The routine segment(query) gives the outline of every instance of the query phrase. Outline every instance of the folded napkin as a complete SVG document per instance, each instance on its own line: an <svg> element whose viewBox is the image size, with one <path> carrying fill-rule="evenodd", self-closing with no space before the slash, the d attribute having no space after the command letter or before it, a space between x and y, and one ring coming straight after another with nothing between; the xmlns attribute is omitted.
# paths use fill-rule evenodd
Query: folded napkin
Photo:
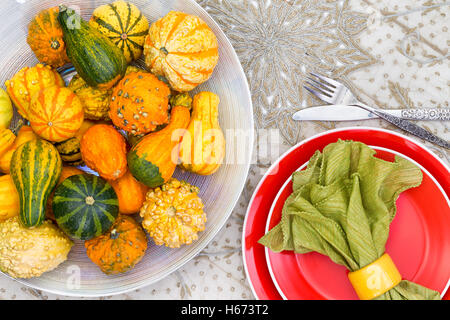
<svg viewBox="0 0 450 320"><path fill-rule="evenodd" d="M389 233L389 227L396 213L395 203L400 193L410 188L420 186L422 179L421 170L410 162L400 157L396 157L395 162L389 162L374 157L375 151L363 143L340 140L325 147L322 153L317 151L310 160L305 170L294 173L292 177L293 191L284 204L281 221L258 241L275 252L291 250L297 253L318 252L329 257L335 263L343 265L351 271L356 271L373 262L385 253L385 246ZM440 299L440 293L403 279L397 286L377 298L390 300L405 299Z"/></svg>

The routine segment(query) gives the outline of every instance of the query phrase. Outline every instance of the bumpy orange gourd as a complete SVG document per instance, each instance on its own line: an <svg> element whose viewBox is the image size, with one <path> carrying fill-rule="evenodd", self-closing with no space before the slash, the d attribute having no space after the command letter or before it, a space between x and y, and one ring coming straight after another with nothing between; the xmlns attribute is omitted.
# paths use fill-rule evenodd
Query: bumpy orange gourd
<svg viewBox="0 0 450 320"><path fill-rule="evenodd" d="M147 248L147 238L145 233L142 228L132 217L124 215L119 215L110 231L100 236L85 242L88 257L103 270L101 271L107 274L115 274L127 272L133 268L143 257Z"/></svg>
<svg viewBox="0 0 450 320"><path fill-rule="evenodd" d="M55 188L60 185L63 181L69 177L74 175L83 174L83 171L74 167L70 166L63 166L62 169L59 179ZM52 204L55 191L54 189L51 194L49 196L47 201L46 212L46 217L53 220L54 221L56 221L53 211Z"/></svg>
<svg viewBox="0 0 450 320"><path fill-rule="evenodd" d="M0 222L4 221L12 217L19 215L20 209L20 202L18 193L13 181L10 175L0 176Z"/></svg>
<svg viewBox="0 0 450 320"><path fill-rule="evenodd" d="M28 113L28 118L32 128L39 136L49 141L56 142L60 142L68 139L74 137L77 132L80 128L84 119L84 115L83 106L79 98L68 88L56 86L41 89L33 98Z"/></svg>
<svg viewBox="0 0 450 320"><path fill-rule="evenodd" d="M14 141L14 143L10 146L8 150L5 151L3 155L0 155L0 171L4 173L10 173L10 164L12 156L14 152L18 147L24 143L38 138L38 137L29 126L22 126L18 132L17 136Z"/></svg>
<svg viewBox="0 0 450 320"><path fill-rule="evenodd" d="M40 11L34 18L33 18L28 26L28 31L27 42L40 62L56 67L61 67L70 61L66 53L66 47L63 38L63 31L57 19L59 11L58 7L54 7Z"/></svg>
<svg viewBox="0 0 450 320"><path fill-rule="evenodd" d="M209 175L217 171L222 164L225 153L225 138L219 124L218 117L218 108L220 101L219 97L215 94L211 92L200 92L194 96L193 103L193 109L190 123L187 129L188 133L183 138L181 143L180 154L181 167L189 171L202 175Z"/></svg>
<svg viewBox="0 0 450 320"><path fill-rule="evenodd" d="M127 172L126 146L126 142L124 137L110 125L98 124L88 129L81 140L81 150L82 158L88 167L98 172L100 176L108 180L115 180L123 176Z"/></svg>
<svg viewBox="0 0 450 320"><path fill-rule="evenodd" d="M64 82L58 72L49 66L45 66L41 64L37 64L36 66L29 68L30 67L25 67L15 74L11 79L6 81L5 84L7 92L17 109L20 115L26 119L28 119L28 109L30 108L31 100L36 93L45 88L56 85L59 86L64 86Z"/></svg>
<svg viewBox="0 0 450 320"><path fill-rule="evenodd" d="M145 199L146 194L149 188L135 179L131 173L128 170L122 177L116 180L110 180L109 182L115 191L117 195L119 202L119 212L123 214L133 214L139 212Z"/></svg>
<svg viewBox="0 0 450 320"><path fill-rule="evenodd" d="M170 90L168 86L151 73L145 72L131 72L122 79L114 89L111 100L109 115L114 125L134 135L145 134L154 130L159 125L168 123L168 105Z"/></svg>
<svg viewBox="0 0 450 320"><path fill-rule="evenodd" d="M145 62L148 67L154 74L166 77L173 89L177 91L189 91L209 79L218 61L219 56L217 39L212 31L205 22L196 16L188 14L182 12L170 11L166 16L158 20L151 25L148 35L145 40L144 48Z"/></svg>

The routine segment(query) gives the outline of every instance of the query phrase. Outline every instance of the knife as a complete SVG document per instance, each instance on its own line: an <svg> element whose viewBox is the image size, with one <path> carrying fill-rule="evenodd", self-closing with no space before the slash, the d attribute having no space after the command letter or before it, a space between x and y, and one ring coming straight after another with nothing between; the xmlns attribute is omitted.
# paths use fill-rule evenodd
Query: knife
<svg viewBox="0 0 450 320"><path fill-rule="evenodd" d="M319 106L306 108L294 113L293 118L294 120L303 121L311 120L326 121L348 121L374 119L379 117L373 113L358 106L344 105L325 105L323 106ZM379 110L387 114L398 117L402 119L415 120L439 120L443 121L450 120L450 109L444 108L440 109L387 109Z"/></svg>

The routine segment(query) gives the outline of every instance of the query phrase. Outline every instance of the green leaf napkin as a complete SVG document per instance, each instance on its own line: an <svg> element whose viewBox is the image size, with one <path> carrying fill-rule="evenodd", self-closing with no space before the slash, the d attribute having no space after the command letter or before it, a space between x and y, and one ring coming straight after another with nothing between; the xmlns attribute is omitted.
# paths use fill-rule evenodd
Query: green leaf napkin
<svg viewBox="0 0 450 320"><path fill-rule="evenodd" d="M364 144L359 142L340 140L325 147L322 153L318 151L311 158L306 169L292 174L293 192L285 202L280 222L258 241L275 252L291 250L297 253L305 253L315 251L327 256L334 262L345 266L351 271L356 271L373 262L385 253L385 246L389 233L389 227L396 213L395 203L400 193L410 188L420 186L422 179L422 171L410 162L400 157L396 157L395 162L389 162L374 157L375 151ZM403 279L397 286L376 299L440 299L440 293Z"/></svg>

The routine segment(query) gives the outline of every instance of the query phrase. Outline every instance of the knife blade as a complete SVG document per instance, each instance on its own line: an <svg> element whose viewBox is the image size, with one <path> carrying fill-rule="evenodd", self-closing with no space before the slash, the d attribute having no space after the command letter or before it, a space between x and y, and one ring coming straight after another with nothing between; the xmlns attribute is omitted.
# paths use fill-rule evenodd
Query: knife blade
<svg viewBox="0 0 450 320"><path fill-rule="evenodd" d="M299 111L293 114L292 119L299 121L310 121L314 120L319 121L347 121L362 120L373 119L378 118L378 116L366 110L356 106L342 105L326 105L320 106L306 108ZM401 118L401 110L384 110L382 111Z"/></svg>

